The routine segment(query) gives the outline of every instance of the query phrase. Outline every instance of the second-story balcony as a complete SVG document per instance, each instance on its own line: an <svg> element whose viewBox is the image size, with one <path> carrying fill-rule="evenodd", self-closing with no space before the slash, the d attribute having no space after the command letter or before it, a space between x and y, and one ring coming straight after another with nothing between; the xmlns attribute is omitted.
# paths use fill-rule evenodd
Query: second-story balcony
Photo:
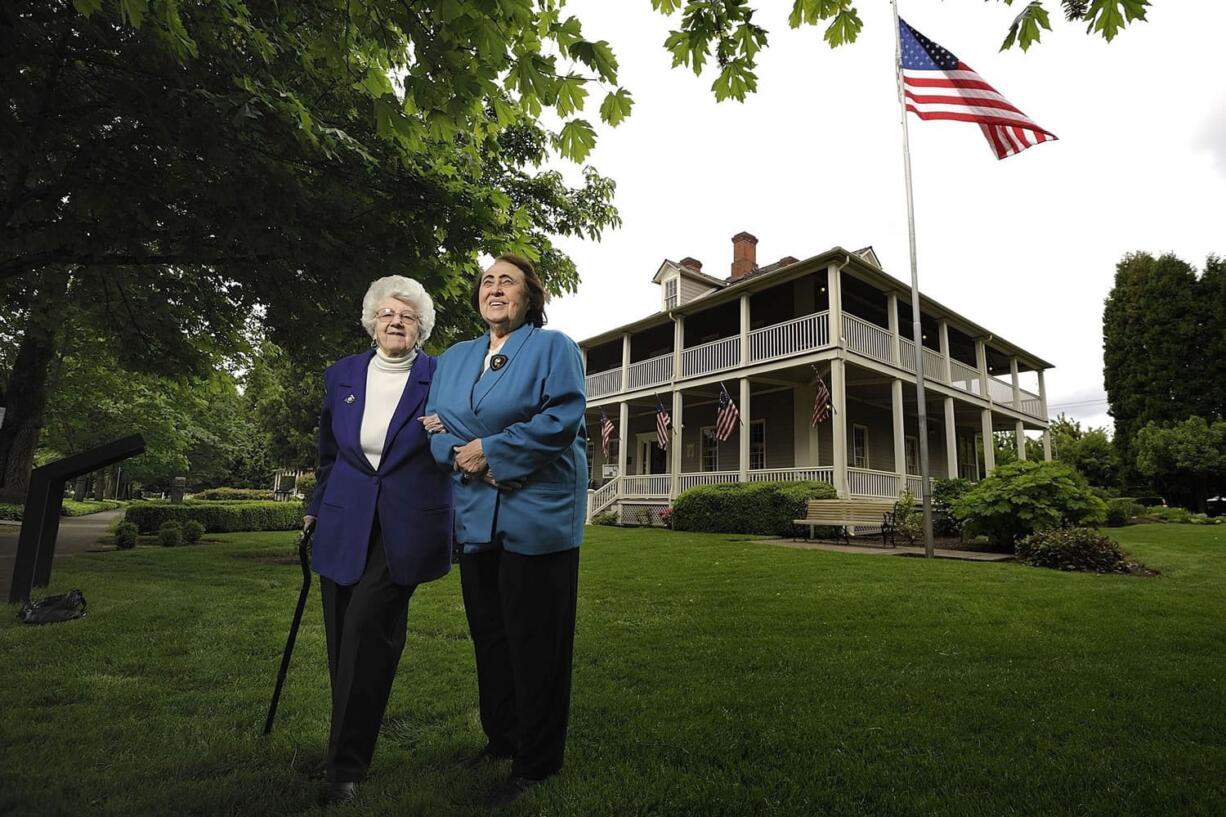
<svg viewBox="0 0 1226 817"><path fill-rule="evenodd" d="M748 355L742 356L742 337L738 334L703 343L681 350L680 380L734 370L746 364L756 364L806 354L836 345L831 336L829 311L822 311L757 328L748 333ZM923 351L924 376L928 380L979 396L1034 417L1042 418L1042 405L1039 394L1018 388L1016 398L1012 384L988 375L986 396L982 387L983 377L980 370L950 355L925 347ZM888 329L844 311L842 318L842 344L847 350L912 374L916 372L915 347L911 340L893 335ZM670 383L676 370L674 352L631 363L625 370L619 367L587 375L587 398L592 400Z"/></svg>

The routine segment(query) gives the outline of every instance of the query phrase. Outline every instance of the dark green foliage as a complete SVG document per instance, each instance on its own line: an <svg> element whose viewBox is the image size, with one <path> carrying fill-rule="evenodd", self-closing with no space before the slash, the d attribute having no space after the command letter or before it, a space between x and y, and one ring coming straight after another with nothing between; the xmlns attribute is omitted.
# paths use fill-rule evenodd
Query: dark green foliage
<svg viewBox="0 0 1226 817"><path fill-rule="evenodd" d="M794 526L792 520L806 516L805 502L810 499L834 498L836 494L832 486L821 481L738 483L696 487L683 492L673 503L672 526L676 530L722 533L737 533L767 535L792 535Z"/></svg>
<svg viewBox="0 0 1226 817"><path fill-rule="evenodd" d="M183 539L188 544L193 544L199 541L205 532L204 524L194 519L188 519L182 526Z"/></svg>
<svg viewBox="0 0 1226 817"><path fill-rule="evenodd" d="M302 474L297 478L296 489L298 493L302 494L302 503L304 508L309 507L316 489L317 482L314 471Z"/></svg>
<svg viewBox="0 0 1226 817"><path fill-rule="evenodd" d="M183 527L178 521L167 521L160 524L158 528L158 543L164 547L176 547L183 543Z"/></svg>
<svg viewBox="0 0 1226 817"><path fill-rule="evenodd" d="M1144 514L1145 518L1161 522L1174 523L1187 523L1191 520L1192 515L1187 509L1180 507L1172 507L1154 506L1145 509Z"/></svg>
<svg viewBox="0 0 1226 817"><path fill-rule="evenodd" d="M1020 540L1016 546L1016 556L1019 561L1030 566L1051 568L1069 571L1082 571L1103 573L1126 572L1126 560L1117 542L1091 528L1081 527L1070 527L1045 530L1034 533Z"/></svg>
<svg viewBox="0 0 1226 817"><path fill-rule="evenodd" d="M133 549L136 545L139 531L136 525L129 522L123 522L116 528L114 539L116 547L120 549Z"/></svg>
<svg viewBox="0 0 1226 817"><path fill-rule="evenodd" d="M151 533L170 520L181 524L193 519L200 522L208 533L243 531L295 530L301 527L302 509L297 502L242 502L194 503L179 505L139 502L129 505L125 518L138 526L142 533Z"/></svg>
<svg viewBox="0 0 1226 817"><path fill-rule="evenodd" d="M607 510L593 516L591 524L601 526L616 526L618 523L618 515L616 511L612 510Z"/></svg>
<svg viewBox="0 0 1226 817"><path fill-rule="evenodd" d="M103 511L118 509L124 506L124 502L113 500L92 500L79 502L65 498L62 505L61 516L74 517L84 516Z"/></svg>
<svg viewBox="0 0 1226 817"><path fill-rule="evenodd" d="M24 509L23 505L15 503L0 503L0 520L21 521Z"/></svg>
<svg viewBox="0 0 1226 817"><path fill-rule="evenodd" d="M1083 477L1069 465L1055 461L1049 462L1018 461L997 467L991 474L955 502L954 511L968 534L987 536L996 546L1011 546L1015 541L1036 531L1060 527L1100 524L1105 519L1106 506L1091 490Z"/></svg>
<svg viewBox="0 0 1226 817"><path fill-rule="evenodd" d="M1216 419L1211 423L1198 415L1173 424L1149 423L1139 430L1134 441L1137 467L1142 474L1154 481L1171 501L1201 512L1206 510L1208 497L1226 492L1226 419Z"/></svg>
<svg viewBox="0 0 1226 817"><path fill-rule="evenodd" d="M955 502L973 487L974 483L969 480L961 478L950 478L946 479L933 479L932 484L932 505L934 536L959 537L962 532L962 525L953 510Z"/></svg>
<svg viewBox="0 0 1226 817"><path fill-rule="evenodd" d="M1129 520L1141 515L1145 509L1133 500L1129 498L1115 498L1107 501L1107 508L1105 520L1106 525L1110 527L1121 527L1128 524Z"/></svg>
<svg viewBox="0 0 1226 817"><path fill-rule="evenodd" d="M909 489L905 489L894 504L893 512L896 536L903 539L908 545L912 545L918 540L922 541L924 537L922 508L917 507L915 497Z"/></svg>
<svg viewBox="0 0 1226 817"><path fill-rule="evenodd" d="M204 490L193 494L193 500L220 501L270 501L272 497L272 491L264 489L219 487Z"/></svg>

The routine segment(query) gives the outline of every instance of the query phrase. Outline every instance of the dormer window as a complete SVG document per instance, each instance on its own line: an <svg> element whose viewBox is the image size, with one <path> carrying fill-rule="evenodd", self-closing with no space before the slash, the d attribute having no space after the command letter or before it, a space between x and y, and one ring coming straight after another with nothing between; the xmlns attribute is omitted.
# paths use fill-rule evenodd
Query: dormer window
<svg viewBox="0 0 1226 817"><path fill-rule="evenodd" d="M678 306L679 299L678 295L679 291L679 281L677 277L673 277L663 281L663 286L664 308L666 311L674 309Z"/></svg>

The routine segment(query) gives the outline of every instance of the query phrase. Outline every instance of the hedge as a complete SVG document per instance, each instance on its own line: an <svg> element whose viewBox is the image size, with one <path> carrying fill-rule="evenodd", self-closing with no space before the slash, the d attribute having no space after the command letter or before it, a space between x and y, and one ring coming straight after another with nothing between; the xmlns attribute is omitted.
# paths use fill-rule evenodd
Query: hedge
<svg viewBox="0 0 1226 817"><path fill-rule="evenodd" d="M61 510L61 516L70 517L75 517L123 507L126 503L118 501L110 500L75 502L75 500L64 499ZM24 504L8 503L0 503L0 520L22 521Z"/></svg>
<svg viewBox="0 0 1226 817"><path fill-rule="evenodd" d="M182 524L193 519L202 524L208 533L255 531L296 530L302 526L302 509L298 502L275 502L271 501L245 502L197 502L183 505L139 502L129 504L125 520L137 525L142 534L155 533L165 522L172 521Z"/></svg>
<svg viewBox="0 0 1226 817"><path fill-rule="evenodd" d="M806 500L835 498L836 492L830 484L814 481L737 483L694 487L682 493L673 504L672 525L675 530L703 532L785 536L793 533L792 520L806 516Z"/></svg>
<svg viewBox="0 0 1226 817"><path fill-rule="evenodd" d="M192 496L192 500L219 501L271 501L273 497L273 491L265 489L233 488L227 487L218 487L204 490L196 493Z"/></svg>

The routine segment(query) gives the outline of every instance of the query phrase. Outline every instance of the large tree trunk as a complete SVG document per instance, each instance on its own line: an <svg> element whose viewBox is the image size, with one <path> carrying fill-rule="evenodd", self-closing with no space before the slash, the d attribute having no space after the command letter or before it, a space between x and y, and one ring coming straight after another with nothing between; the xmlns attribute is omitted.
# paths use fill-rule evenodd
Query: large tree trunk
<svg viewBox="0 0 1226 817"><path fill-rule="evenodd" d="M7 410L0 431L0 501L24 502L35 452L44 420L47 396L49 366L54 358L59 331L59 320L70 277L64 270L49 270L38 274L28 321L4 395Z"/></svg>

